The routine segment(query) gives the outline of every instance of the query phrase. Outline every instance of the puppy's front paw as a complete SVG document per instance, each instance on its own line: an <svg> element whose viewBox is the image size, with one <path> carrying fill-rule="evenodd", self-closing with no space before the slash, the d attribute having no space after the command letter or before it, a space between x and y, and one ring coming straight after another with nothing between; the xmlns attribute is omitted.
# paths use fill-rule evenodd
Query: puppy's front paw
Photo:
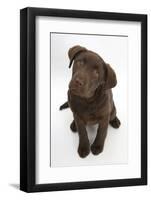
<svg viewBox="0 0 151 200"><path fill-rule="evenodd" d="M91 147L91 152L95 155L96 155L100 154L103 150L103 145L97 144L92 144Z"/></svg>
<svg viewBox="0 0 151 200"><path fill-rule="evenodd" d="M78 153L81 158L85 158L90 152L90 148L89 144L85 145L79 145L78 149Z"/></svg>

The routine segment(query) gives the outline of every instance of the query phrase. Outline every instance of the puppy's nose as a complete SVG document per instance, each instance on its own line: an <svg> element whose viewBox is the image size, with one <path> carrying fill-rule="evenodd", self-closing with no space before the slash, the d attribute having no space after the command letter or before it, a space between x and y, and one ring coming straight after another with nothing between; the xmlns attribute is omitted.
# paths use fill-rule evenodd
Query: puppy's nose
<svg viewBox="0 0 151 200"><path fill-rule="evenodd" d="M75 85L79 86L79 87L83 86L84 82L83 84L83 80L78 77L75 79Z"/></svg>

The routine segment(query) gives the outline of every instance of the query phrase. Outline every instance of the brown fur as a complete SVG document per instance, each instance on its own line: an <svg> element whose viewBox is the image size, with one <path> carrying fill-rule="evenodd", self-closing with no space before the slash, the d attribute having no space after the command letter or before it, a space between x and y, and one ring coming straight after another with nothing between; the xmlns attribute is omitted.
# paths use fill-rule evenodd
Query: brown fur
<svg viewBox="0 0 151 200"><path fill-rule="evenodd" d="M100 154L103 150L105 140L107 133L108 124L110 123L114 128L118 128L120 126L120 122L116 115L116 110L113 99L111 88L115 87L117 83L116 75L110 65L105 63L104 61L98 54L78 45L71 48L68 53L70 61L70 67L73 61L73 67L72 78L69 84L68 97L68 106L72 109L74 119L70 126L71 130L75 132L78 131L79 137L79 144L78 151L79 155L83 158L87 156L91 150L94 155ZM93 144L90 146L87 134L86 127L87 124L99 124L96 137Z"/></svg>

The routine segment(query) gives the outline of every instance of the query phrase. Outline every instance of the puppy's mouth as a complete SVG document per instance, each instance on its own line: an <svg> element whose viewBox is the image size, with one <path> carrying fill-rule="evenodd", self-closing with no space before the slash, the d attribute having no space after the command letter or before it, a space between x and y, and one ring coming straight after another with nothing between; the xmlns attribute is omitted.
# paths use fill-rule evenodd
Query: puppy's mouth
<svg viewBox="0 0 151 200"><path fill-rule="evenodd" d="M80 96L81 96L81 91L80 93L79 89L73 87L69 87L70 92L75 95Z"/></svg>
<svg viewBox="0 0 151 200"><path fill-rule="evenodd" d="M71 93L72 94L79 97L83 98L87 98L86 99L90 97L91 96L87 96L89 95L85 93L84 89L80 88L73 87L69 87L69 90Z"/></svg>
<svg viewBox="0 0 151 200"><path fill-rule="evenodd" d="M75 87L71 86L73 87L69 86L69 90L71 93L72 94L78 96L82 98L90 99L94 97L95 95L98 88L99 90L99 86L97 89L96 87L96 91L95 89L92 93L92 90L91 92L87 90L87 94L84 89L85 88L79 88Z"/></svg>

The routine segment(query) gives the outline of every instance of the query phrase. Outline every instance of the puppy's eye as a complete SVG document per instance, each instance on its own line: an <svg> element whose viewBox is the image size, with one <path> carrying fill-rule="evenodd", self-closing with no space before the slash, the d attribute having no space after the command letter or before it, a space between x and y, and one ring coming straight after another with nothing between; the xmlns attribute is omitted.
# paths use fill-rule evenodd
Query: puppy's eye
<svg viewBox="0 0 151 200"><path fill-rule="evenodd" d="M99 73L98 70L95 69L93 72L94 77L97 78L99 77Z"/></svg>
<svg viewBox="0 0 151 200"><path fill-rule="evenodd" d="M76 63L78 66L82 66L84 63L84 61L82 60L77 60Z"/></svg>

